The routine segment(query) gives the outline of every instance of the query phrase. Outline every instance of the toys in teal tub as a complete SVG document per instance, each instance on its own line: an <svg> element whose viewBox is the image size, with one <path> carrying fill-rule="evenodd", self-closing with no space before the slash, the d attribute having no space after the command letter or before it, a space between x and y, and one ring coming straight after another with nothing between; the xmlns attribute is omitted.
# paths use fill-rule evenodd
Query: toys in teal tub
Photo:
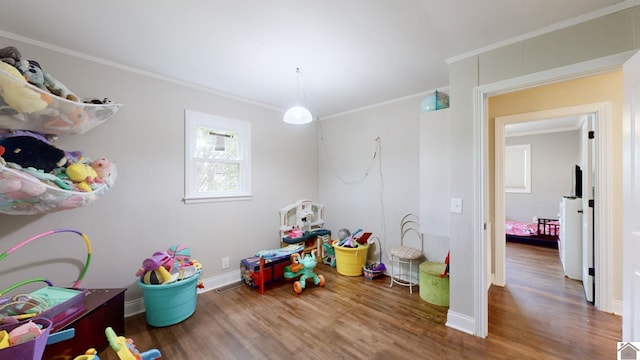
<svg viewBox="0 0 640 360"><path fill-rule="evenodd" d="M287 279L292 279L300 276L299 280L294 282L293 286L295 294L299 294L306 288L306 280L310 278L313 279L314 284L323 287L325 284L325 279L323 275L316 274L313 270L317 264L316 255L316 251L315 249L310 253L306 254L304 257L297 253L291 254L291 265L284 267L284 277Z"/></svg>

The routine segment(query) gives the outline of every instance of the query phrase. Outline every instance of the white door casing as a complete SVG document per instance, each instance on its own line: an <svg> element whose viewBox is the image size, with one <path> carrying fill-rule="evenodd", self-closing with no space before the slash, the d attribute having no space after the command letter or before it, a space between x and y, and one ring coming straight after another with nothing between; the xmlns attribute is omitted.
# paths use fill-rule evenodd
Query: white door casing
<svg viewBox="0 0 640 360"><path fill-rule="evenodd" d="M603 72L619 69L625 61L631 57L632 51L618 54L550 70L475 87L473 91L473 118L475 151L474 160L474 187L475 199L473 227L474 231L474 253L477 260L474 264L474 298L473 335L484 338L488 333L488 294L487 287L483 285L488 281L486 273L487 263L492 261L492 257L489 240L485 238L488 212L486 200L487 188L486 178L487 174L486 160L487 152L487 100L488 96L551 83ZM604 254L605 258L609 257L610 253ZM503 228L495 225L496 230ZM499 271L496 267L496 279ZM496 237L501 235L494 231ZM504 237L504 229L502 229L502 237ZM501 272L504 276L504 268Z"/></svg>
<svg viewBox="0 0 640 360"><path fill-rule="evenodd" d="M640 293L640 141L640 53L637 53L623 65L624 97L623 120L623 233L622 254L622 277L623 299L622 334L622 341L628 342L635 341L640 341Z"/></svg>

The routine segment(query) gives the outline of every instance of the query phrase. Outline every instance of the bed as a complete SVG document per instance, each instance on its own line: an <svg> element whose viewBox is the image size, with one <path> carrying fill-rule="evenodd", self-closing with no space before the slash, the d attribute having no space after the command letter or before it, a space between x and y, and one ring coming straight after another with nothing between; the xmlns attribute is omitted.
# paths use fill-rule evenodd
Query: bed
<svg viewBox="0 0 640 360"><path fill-rule="evenodd" d="M533 223L528 223L509 220L505 220L505 227L506 241L509 242L523 243L528 244L553 248L558 248L558 239L560 231L560 225L558 219L552 219L538 218L538 221Z"/></svg>

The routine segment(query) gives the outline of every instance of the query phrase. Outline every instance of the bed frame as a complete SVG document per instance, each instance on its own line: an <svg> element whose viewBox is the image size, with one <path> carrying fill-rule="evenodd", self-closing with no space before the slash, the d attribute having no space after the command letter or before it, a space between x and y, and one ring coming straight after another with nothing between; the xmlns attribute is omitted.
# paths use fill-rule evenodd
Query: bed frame
<svg viewBox="0 0 640 360"><path fill-rule="evenodd" d="M523 236L506 234L506 241L511 242L528 244L552 248L558 248L559 229L558 220L556 219L549 219L539 218L537 223L538 233L537 235Z"/></svg>

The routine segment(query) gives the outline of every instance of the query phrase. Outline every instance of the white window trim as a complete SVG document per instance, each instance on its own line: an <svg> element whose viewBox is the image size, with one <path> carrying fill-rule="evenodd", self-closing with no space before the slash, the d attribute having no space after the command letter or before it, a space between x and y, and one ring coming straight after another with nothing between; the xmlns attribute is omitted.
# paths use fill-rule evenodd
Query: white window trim
<svg viewBox="0 0 640 360"><path fill-rule="evenodd" d="M250 200L253 196L251 192L251 123L198 112L186 109L185 112L185 180L184 191L185 195L183 201L188 204L229 201L235 201ZM241 161L240 163L239 180L240 188L238 191L198 193L189 185L194 183L195 171L195 160L193 156L195 145L195 138L197 127L202 127L213 128L221 130L237 132L240 138L239 149Z"/></svg>

